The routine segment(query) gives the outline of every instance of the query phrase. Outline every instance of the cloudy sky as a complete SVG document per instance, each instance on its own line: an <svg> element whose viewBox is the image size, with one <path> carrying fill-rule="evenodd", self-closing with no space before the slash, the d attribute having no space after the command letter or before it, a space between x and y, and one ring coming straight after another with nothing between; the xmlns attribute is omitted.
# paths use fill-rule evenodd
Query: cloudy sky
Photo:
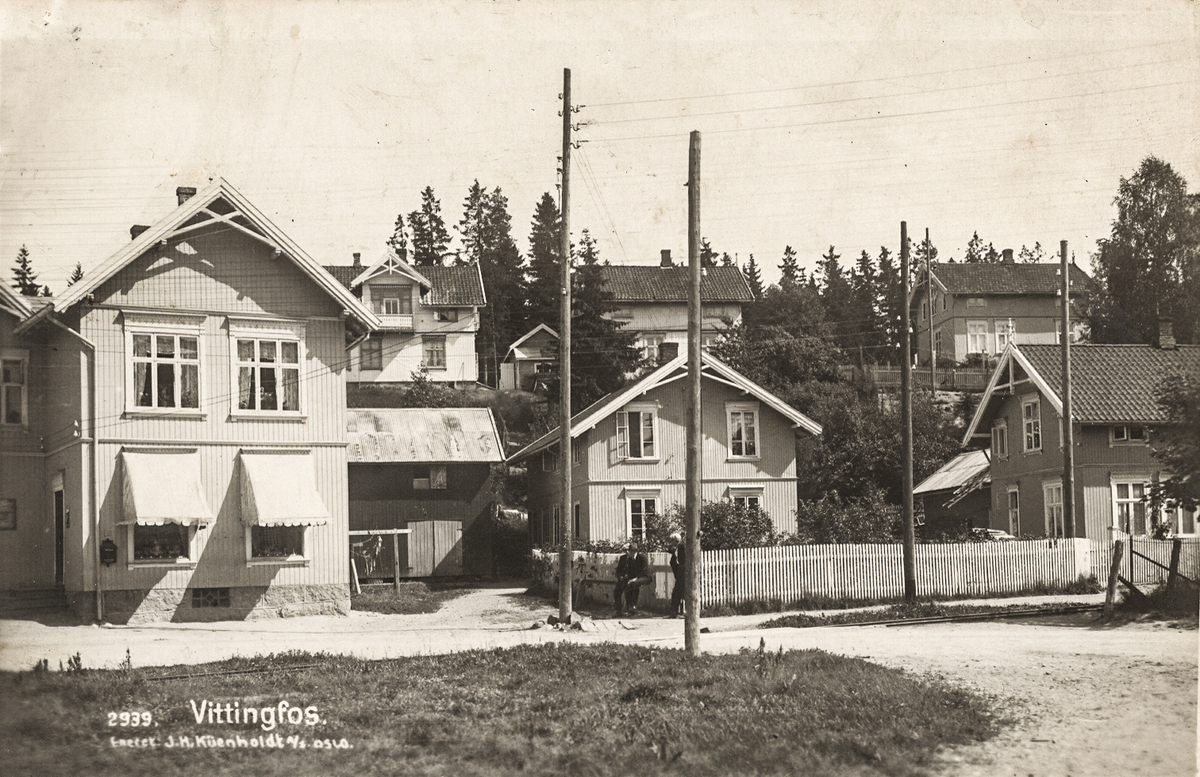
<svg viewBox="0 0 1200 777"><path fill-rule="evenodd" d="M19 246L27 244L42 279L58 292L76 262L92 268L127 241L130 224L152 222L174 207L174 187L225 177L322 263L349 263L352 251L378 257L397 214L417 208L422 187L433 186L449 224L456 223L470 182L504 190L522 250L536 201L557 185L563 67L570 67L581 143L572 165L573 234L586 227L598 238L602 256L613 263L654 264L663 247L685 257L688 132L702 132L702 231L717 250L756 260L773 280L785 245L792 245L809 268L832 243L848 264L864 249L896 248L901 219L918 235L928 228L942 258L960 256L973 230L998 249L1040 243L1051 253L1066 238L1082 264L1111 226L1115 188L1148 154L1158 155L1200 189L1200 4L1186 0L1063 2L806 2L531 1L519 2L329 2L282 0L168 3L6 0L0 12L0 262L6 281Z"/></svg>

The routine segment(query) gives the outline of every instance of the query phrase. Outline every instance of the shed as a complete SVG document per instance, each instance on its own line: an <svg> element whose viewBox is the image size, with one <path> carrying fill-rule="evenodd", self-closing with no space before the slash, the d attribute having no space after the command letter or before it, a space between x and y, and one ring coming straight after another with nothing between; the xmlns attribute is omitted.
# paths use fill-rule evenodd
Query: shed
<svg viewBox="0 0 1200 777"><path fill-rule="evenodd" d="M401 545L401 576L490 575L494 569L491 540L495 507L491 466L503 461L503 446L490 408L361 408L346 411L351 531L378 529L412 529ZM373 543L357 547L359 577L391 577L393 567L389 543Z"/></svg>
<svg viewBox="0 0 1200 777"><path fill-rule="evenodd" d="M988 526L990 502L990 458L987 450L975 450L962 453L953 458L920 483L913 491L914 497L923 502L925 516L922 531L925 539L937 539L943 536L954 537L960 535L968 529Z"/></svg>

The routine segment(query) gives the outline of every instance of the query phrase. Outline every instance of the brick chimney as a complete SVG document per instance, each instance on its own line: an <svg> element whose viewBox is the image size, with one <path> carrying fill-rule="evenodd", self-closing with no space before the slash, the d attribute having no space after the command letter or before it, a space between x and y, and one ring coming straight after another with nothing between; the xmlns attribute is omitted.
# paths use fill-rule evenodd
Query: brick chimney
<svg viewBox="0 0 1200 777"><path fill-rule="evenodd" d="M353 256L353 261L352 265L355 270L361 270L362 266L361 259L361 253L355 251L352 256Z"/></svg>
<svg viewBox="0 0 1200 777"><path fill-rule="evenodd" d="M1175 350L1176 346L1176 342L1173 333L1173 324L1171 320L1167 318L1160 318L1158 327L1159 331L1159 340L1158 345L1161 350Z"/></svg>
<svg viewBox="0 0 1200 777"><path fill-rule="evenodd" d="M177 187L176 192L177 200L177 204L181 205L197 193L197 189L194 187Z"/></svg>
<svg viewBox="0 0 1200 777"><path fill-rule="evenodd" d="M136 240L140 235L150 228L148 225L139 225L135 224L130 227L131 240Z"/></svg>
<svg viewBox="0 0 1200 777"><path fill-rule="evenodd" d="M661 249L661 254L660 267L669 268L674 266L671 257L671 249Z"/></svg>
<svg viewBox="0 0 1200 777"><path fill-rule="evenodd" d="M1014 264L1013 249L1009 248L1002 249L1002 264Z"/></svg>

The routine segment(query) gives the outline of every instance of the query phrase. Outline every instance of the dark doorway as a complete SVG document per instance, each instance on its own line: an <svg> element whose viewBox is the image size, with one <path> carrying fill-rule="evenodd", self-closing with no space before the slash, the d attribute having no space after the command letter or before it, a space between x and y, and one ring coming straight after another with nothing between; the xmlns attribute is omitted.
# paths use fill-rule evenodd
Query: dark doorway
<svg viewBox="0 0 1200 777"><path fill-rule="evenodd" d="M64 548L65 516L64 494L63 490L55 490L53 495L54 501L55 543L55 586L60 587L64 586Z"/></svg>

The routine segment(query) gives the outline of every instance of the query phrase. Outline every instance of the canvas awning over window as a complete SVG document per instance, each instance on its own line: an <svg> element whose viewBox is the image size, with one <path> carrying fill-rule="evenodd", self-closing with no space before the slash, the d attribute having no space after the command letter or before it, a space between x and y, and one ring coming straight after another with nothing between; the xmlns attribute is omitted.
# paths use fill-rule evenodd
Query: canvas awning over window
<svg viewBox="0 0 1200 777"><path fill-rule="evenodd" d="M241 486L242 520L247 526L290 526L325 525L331 518L316 487L314 464L309 454L259 453L243 451L240 457L242 468Z"/></svg>
<svg viewBox="0 0 1200 777"><path fill-rule="evenodd" d="M123 466L123 524L160 525L171 523L182 525L208 524L214 516L205 497L201 479L199 453L195 451L179 452L141 452L123 451L121 455Z"/></svg>

